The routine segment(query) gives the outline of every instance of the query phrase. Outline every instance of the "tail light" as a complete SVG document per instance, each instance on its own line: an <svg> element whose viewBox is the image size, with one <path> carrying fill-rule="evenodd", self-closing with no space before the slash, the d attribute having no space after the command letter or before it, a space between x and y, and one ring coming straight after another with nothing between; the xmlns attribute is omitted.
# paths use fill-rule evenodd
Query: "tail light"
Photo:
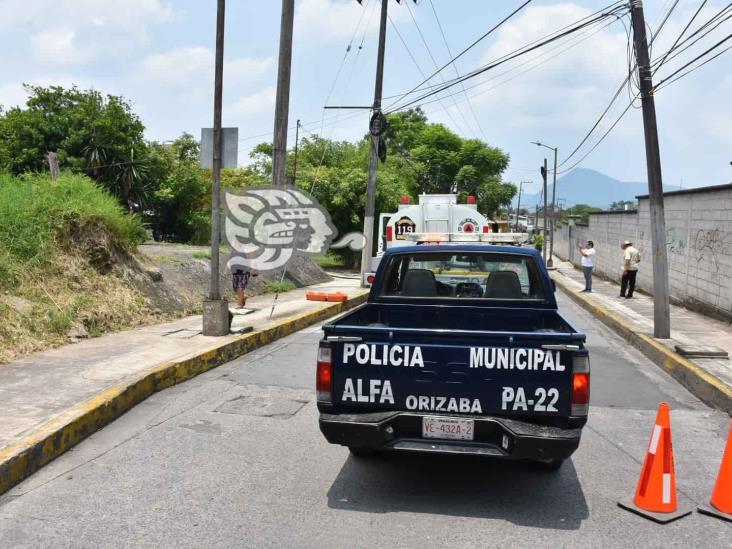
<svg viewBox="0 0 732 549"><path fill-rule="evenodd" d="M573 377L572 388L571 411L571 416L580 416L587 415L589 410L590 392L590 371L589 356L585 355L576 355L573 359Z"/></svg>
<svg viewBox="0 0 732 549"><path fill-rule="evenodd" d="M386 240L390 242L392 241L393 237L393 227L389 226L387 226L386 229Z"/></svg>
<svg viewBox="0 0 732 549"><path fill-rule="evenodd" d="M329 347L321 346L318 350L317 360L316 381L316 393L317 401L321 402L332 403L332 349Z"/></svg>

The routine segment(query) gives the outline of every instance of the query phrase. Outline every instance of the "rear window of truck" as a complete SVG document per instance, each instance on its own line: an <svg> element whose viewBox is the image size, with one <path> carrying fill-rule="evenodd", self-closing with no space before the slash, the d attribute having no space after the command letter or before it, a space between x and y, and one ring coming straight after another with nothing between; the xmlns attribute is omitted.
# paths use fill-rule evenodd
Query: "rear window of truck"
<svg viewBox="0 0 732 549"><path fill-rule="evenodd" d="M541 274L532 257L516 254L505 253L453 252L446 251L431 253L419 252L391 256L385 270L385 278L380 294L385 297L430 298L458 298L504 300L543 300L545 296Z"/></svg>

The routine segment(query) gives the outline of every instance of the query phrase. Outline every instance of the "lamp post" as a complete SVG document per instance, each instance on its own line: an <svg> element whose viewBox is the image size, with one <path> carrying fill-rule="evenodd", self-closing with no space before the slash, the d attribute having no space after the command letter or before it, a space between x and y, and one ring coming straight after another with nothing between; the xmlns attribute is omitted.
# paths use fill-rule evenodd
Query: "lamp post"
<svg viewBox="0 0 732 549"><path fill-rule="evenodd" d="M553 184L552 193L551 219L550 230L549 255L547 261L547 267L552 268L553 264L552 253L553 255L554 227L555 220L554 220L556 197L556 183L557 161L558 147L551 147L538 141L530 143L553 150L554 154ZM543 213L546 217L546 212Z"/></svg>

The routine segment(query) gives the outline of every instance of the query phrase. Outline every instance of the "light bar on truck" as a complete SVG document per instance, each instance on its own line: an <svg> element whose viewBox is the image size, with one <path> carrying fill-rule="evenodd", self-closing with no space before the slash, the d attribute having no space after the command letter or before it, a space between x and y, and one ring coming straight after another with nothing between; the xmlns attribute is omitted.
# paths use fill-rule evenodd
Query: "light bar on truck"
<svg viewBox="0 0 732 549"><path fill-rule="evenodd" d="M405 240L420 243L442 243L446 242L465 243L473 242L478 243L501 244L520 244L526 241L529 236L525 233L408 233L404 235Z"/></svg>

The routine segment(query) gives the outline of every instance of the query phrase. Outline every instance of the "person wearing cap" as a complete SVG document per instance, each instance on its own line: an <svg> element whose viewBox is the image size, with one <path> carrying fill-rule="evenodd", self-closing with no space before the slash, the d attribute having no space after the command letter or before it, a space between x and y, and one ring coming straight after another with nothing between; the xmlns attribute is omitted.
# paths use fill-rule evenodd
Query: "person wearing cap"
<svg viewBox="0 0 732 549"><path fill-rule="evenodd" d="M595 251L593 241L587 241L584 247L580 245L579 250L582 256L581 261L581 265L585 280L585 289L581 291L588 293L592 292L592 272L594 267L596 250Z"/></svg>
<svg viewBox="0 0 732 549"><path fill-rule="evenodd" d="M640 261L640 253L632 244L632 242L625 240L621 245L623 252L623 272L621 280L621 284L620 297L628 299L632 298L635 288L636 279L638 268Z"/></svg>

